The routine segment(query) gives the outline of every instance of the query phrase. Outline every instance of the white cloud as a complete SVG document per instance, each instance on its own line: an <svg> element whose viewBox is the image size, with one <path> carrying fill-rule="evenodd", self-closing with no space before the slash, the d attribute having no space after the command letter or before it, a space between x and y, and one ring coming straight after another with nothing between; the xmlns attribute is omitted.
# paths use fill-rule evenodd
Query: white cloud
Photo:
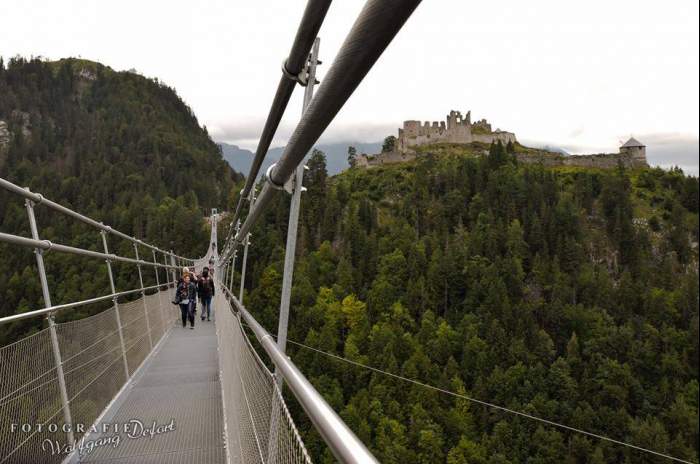
<svg viewBox="0 0 700 464"><path fill-rule="evenodd" d="M683 133L698 138L699 93L698 4L697 0L671 0L659 2L593 0L577 3L546 0L523 2L495 0L488 2L423 2L337 117L325 136L330 140L347 139L375 141L392 132L406 119L439 120L451 109L472 109L475 118L487 117L495 127L514 131L520 139L551 140L562 146L597 147L608 150L630 134ZM255 146L280 76L280 64L287 55L306 1L247 2L224 0L210 0L204 8L182 0L96 2L89 0L4 0L0 33L1 54L6 57L18 54L51 57L80 56L102 62L119 70L134 68L174 86L216 138ZM332 4L321 32L321 81L365 0L345 0ZM302 92L295 91L275 144L284 143L299 119Z"/></svg>
<svg viewBox="0 0 700 464"><path fill-rule="evenodd" d="M390 124L356 122L358 123L341 123L331 124L319 140L320 144L351 141L362 142L376 142L382 140L387 136L396 134L399 126ZM264 119L254 118L248 118L246 123L241 125L231 124L209 127L209 134L216 140L232 144L254 151L257 146L259 137L264 123ZM295 128L289 121L281 123L270 147L284 146L291 136Z"/></svg>

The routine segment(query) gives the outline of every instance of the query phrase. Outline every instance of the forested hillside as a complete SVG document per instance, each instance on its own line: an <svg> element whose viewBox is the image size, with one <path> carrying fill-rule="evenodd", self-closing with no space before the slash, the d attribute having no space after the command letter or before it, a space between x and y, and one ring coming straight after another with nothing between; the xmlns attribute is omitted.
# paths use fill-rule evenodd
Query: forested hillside
<svg viewBox="0 0 700 464"><path fill-rule="evenodd" d="M0 176L124 232L185 256L199 257L207 248L208 234L203 216L212 207L223 208L234 191L234 183L241 178L223 161L219 148L198 123L191 109L166 85L131 72L117 72L100 64L83 60L69 59L53 62L15 58L5 65L0 59L0 126L5 126L5 137L0 137ZM107 294L110 290L103 261L50 252L45 255L54 304ZM0 244L0 259L5 273L0 282L0 316L41 308L42 301L35 260L31 250ZM39 205L36 210L41 239L103 251L99 234L74 220L54 213ZM0 189L0 231L30 236L24 202ZM0 346L41 326L41 319L0 326ZM135 266L116 265L118 291L139 286ZM134 251L130 243L110 237L111 252L133 257ZM78 317L101 308L86 308L61 314L62 318ZM153 271L145 273L149 281L154 280Z"/></svg>
<svg viewBox="0 0 700 464"><path fill-rule="evenodd" d="M519 165L503 146L492 146L490 156L426 155L413 163L370 169L353 168L333 178L327 176L323 154L314 153L306 177L292 303L290 340L454 392L697 462L698 447L698 180L675 170L604 171ZM290 356L383 463L662 463L661 458L519 417L352 365L291 343ZM246 305L272 333L276 333L289 198L281 195L254 232ZM295 415L316 462L334 462L303 414Z"/></svg>

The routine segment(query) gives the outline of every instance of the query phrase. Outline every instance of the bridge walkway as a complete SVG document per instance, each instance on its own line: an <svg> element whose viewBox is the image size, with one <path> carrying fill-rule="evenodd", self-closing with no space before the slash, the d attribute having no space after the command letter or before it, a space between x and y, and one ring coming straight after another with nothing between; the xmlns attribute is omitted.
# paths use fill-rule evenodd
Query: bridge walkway
<svg viewBox="0 0 700 464"><path fill-rule="evenodd" d="M119 431L120 441L117 446L108 445L95 447L90 453L83 452L78 462L84 463L137 464L162 463L187 464L217 464L226 462L222 405L215 322L200 321L198 312L194 329L182 328L178 320L173 327L133 379L131 384L114 402L101 420L101 424L121 426L137 419L147 428L151 428L154 421L163 428L160 434L132 438L124 431ZM108 432L97 439L115 435ZM166 427L172 422L172 427Z"/></svg>

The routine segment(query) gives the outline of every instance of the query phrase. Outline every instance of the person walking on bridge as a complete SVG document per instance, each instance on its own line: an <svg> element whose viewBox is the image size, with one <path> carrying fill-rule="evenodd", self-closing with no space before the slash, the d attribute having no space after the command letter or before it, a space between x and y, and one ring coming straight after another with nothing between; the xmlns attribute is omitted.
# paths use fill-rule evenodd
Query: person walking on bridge
<svg viewBox="0 0 700 464"><path fill-rule="evenodd" d="M195 288L196 290L198 286L199 275L197 272L195 267L192 267L189 274L190 274L190 281L194 284ZM191 300L191 304L192 308L191 309L193 317L196 317L197 309L197 299L195 296L195 298Z"/></svg>
<svg viewBox="0 0 700 464"><path fill-rule="evenodd" d="M215 288L212 276L210 276L208 267L204 267L197 284L198 293L201 303L202 309L201 318L202 322L206 318L209 322L211 314L211 305L212 299L215 294Z"/></svg>
<svg viewBox="0 0 700 464"><path fill-rule="evenodd" d="M193 303L197 295L197 291L195 285L191 280L189 273L183 273L182 278L178 284L176 292L176 296L175 300L180 307L181 311L182 323L184 329L186 326L187 320L189 320L191 329L194 329L194 305Z"/></svg>

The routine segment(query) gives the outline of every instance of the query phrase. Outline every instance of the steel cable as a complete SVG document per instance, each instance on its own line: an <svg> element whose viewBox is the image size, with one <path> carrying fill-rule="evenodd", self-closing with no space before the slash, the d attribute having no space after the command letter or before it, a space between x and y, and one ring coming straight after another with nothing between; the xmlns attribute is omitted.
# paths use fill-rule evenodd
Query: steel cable
<svg viewBox="0 0 700 464"><path fill-rule="evenodd" d="M296 82L283 73L277 88L274 99L269 111L252 164L243 189L239 198L233 217L234 224L239 217L244 199L248 196L254 184L261 166L295 87ZM309 0L306 6L287 60L283 65L288 73L295 76L301 73L308 54L322 24L332 0ZM229 239L232 232L232 228L229 232Z"/></svg>
<svg viewBox="0 0 700 464"><path fill-rule="evenodd" d="M429 389L453 396L491 408L537 421L559 428L623 446L678 462L689 464L695 464L695 463L646 448L573 427L526 413L501 406L428 384L420 381L389 372L336 355L292 340L288 340L289 343L296 345L300 347L368 370Z"/></svg>
<svg viewBox="0 0 700 464"><path fill-rule="evenodd" d="M250 231L270 202L276 189L272 184L278 187L285 184L304 157L328 126L352 94L419 4L421 0L369 0L358 17L312 101L304 113L280 159L271 173L269 181L265 183L252 209L234 239L233 245L228 248L224 261L228 259L232 251Z"/></svg>

